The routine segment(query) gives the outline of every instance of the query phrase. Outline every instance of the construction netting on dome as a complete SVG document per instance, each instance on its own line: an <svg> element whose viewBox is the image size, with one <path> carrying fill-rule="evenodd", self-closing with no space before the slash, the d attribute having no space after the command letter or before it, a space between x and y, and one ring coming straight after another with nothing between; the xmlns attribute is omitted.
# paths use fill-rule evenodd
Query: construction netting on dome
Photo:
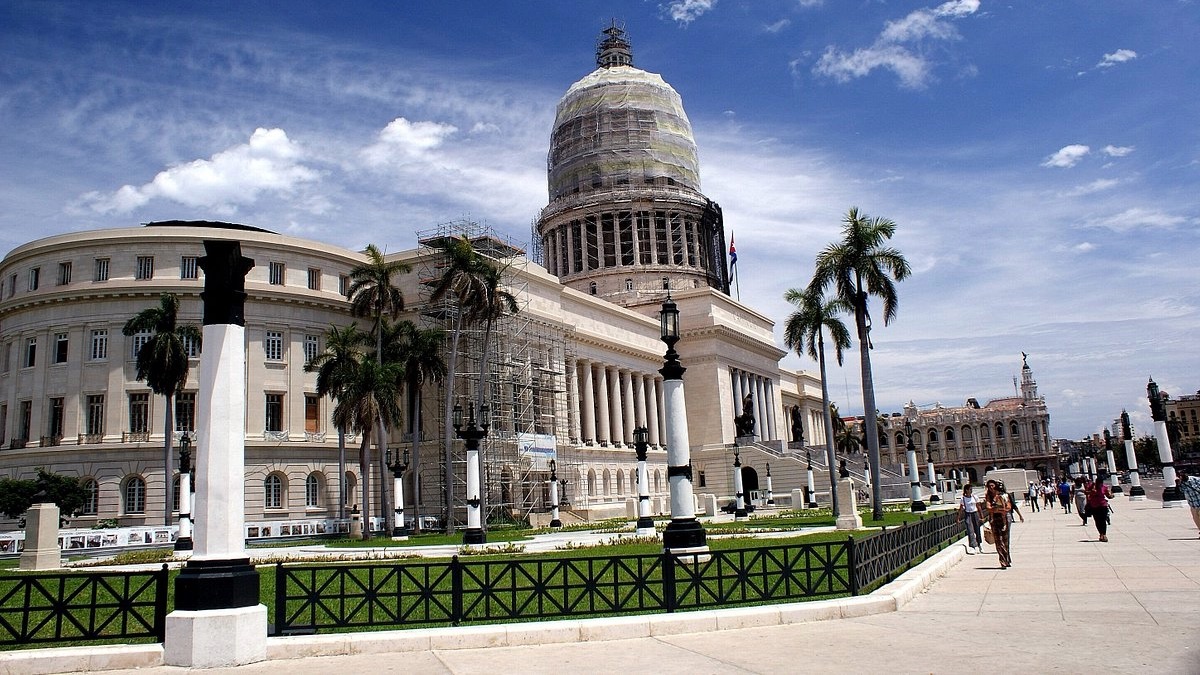
<svg viewBox="0 0 1200 675"><path fill-rule="evenodd" d="M697 151L689 121L683 109L681 98L660 76L627 66L598 69L574 84L558 104L548 161L550 201L574 194L616 187L647 185L672 185L700 191Z"/></svg>

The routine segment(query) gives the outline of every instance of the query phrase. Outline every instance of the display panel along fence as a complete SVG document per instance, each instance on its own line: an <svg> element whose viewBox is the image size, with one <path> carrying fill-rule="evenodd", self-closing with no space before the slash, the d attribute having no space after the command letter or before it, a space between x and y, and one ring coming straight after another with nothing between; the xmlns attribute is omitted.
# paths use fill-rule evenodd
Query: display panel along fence
<svg viewBox="0 0 1200 675"><path fill-rule="evenodd" d="M858 539L830 542L724 550L681 557L665 554L566 557L554 559L471 560L455 557L449 561L384 564L276 565L273 635L339 630L400 628L680 611L855 595L895 576L958 537L951 512Z"/></svg>
<svg viewBox="0 0 1200 675"><path fill-rule="evenodd" d="M0 648L29 644L50 645L74 642L123 642L143 638L161 642L164 638L168 593L168 568L164 564L160 570L147 572L63 573L43 573L0 577Z"/></svg>

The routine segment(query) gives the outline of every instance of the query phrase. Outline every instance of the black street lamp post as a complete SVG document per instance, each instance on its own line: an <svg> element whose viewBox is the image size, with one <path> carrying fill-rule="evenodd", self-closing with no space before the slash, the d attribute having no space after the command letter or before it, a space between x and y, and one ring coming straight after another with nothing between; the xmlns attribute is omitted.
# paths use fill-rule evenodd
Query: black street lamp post
<svg viewBox="0 0 1200 675"><path fill-rule="evenodd" d="M480 491L480 478L478 457L480 441L487 436L490 423L490 409L486 402L480 406L478 422L476 419L474 403L468 405L468 413L464 425L462 404L456 404L452 411L452 424L456 437L464 441L466 449L466 484L467 526L464 532L464 545L486 544L486 534L482 528L482 521Z"/></svg>
<svg viewBox="0 0 1200 675"><path fill-rule="evenodd" d="M916 452L912 437L913 431L911 418L906 417L904 429L907 436L907 442L906 446L911 493L911 512L923 512L927 509L922 497L921 492L919 470L917 465Z"/></svg>
<svg viewBox="0 0 1200 675"><path fill-rule="evenodd" d="M649 436L649 429L644 426L636 426L632 433L637 460L637 513L636 530L639 536L654 536L654 523L650 513L649 479L647 463Z"/></svg>
<svg viewBox="0 0 1200 675"><path fill-rule="evenodd" d="M180 449L179 458L179 519L178 534L174 546L175 551L193 551L191 501L192 440L188 434L184 433L179 442Z"/></svg>
<svg viewBox="0 0 1200 675"><path fill-rule="evenodd" d="M405 449L402 453L397 450L388 449L386 459L387 464L393 475L393 487L395 499L395 522L391 536L394 540L407 538L410 533L405 520L405 498L403 482L404 474L408 467L410 458L409 450Z"/></svg>
<svg viewBox="0 0 1200 675"><path fill-rule="evenodd" d="M550 471L549 486L550 492L549 496L551 504L551 517L550 528L561 528L562 524L559 511L559 497L556 459L551 458L548 463L548 467Z"/></svg>

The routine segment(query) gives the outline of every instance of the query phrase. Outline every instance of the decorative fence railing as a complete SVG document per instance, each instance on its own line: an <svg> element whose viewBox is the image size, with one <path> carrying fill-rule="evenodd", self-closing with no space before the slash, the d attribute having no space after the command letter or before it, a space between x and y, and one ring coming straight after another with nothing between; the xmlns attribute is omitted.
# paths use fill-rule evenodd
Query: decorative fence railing
<svg viewBox="0 0 1200 675"><path fill-rule="evenodd" d="M855 595L893 577L958 537L952 512L862 538L833 542L715 551L705 554L679 557L663 554L494 560L453 559L449 561L382 564L275 565L273 635L362 628L399 628L690 610Z"/></svg>
<svg viewBox="0 0 1200 675"><path fill-rule="evenodd" d="M168 591L168 568L164 564L160 571L146 572L62 573L0 576L0 649L15 645L94 641L127 642L132 639L148 638L161 642L164 638Z"/></svg>

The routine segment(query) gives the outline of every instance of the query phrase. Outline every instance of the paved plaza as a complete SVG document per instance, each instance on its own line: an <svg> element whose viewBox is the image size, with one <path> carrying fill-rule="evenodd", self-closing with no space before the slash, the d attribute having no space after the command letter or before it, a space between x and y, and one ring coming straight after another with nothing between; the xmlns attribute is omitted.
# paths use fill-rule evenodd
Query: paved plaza
<svg viewBox="0 0 1200 675"><path fill-rule="evenodd" d="M314 673L556 673L840 673L844 672L951 673L967 668L976 671L990 661L995 672L1134 673L1200 673L1200 541L1186 509L1163 510L1157 501L1133 502L1118 496L1107 543L1098 542L1095 529L1059 508L1026 514L1026 523L1013 525L1013 569L1000 570L994 552L967 556L962 545L948 555L960 561L923 593L896 612L805 623L598 641L388 652L384 643L372 643L379 653L273 661L206 672L246 675L284 671L291 675ZM184 669L165 667L117 672L126 674L175 673ZM558 621L545 623L547 640L560 640L552 629ZM296 638L297 651L311 638Z"/></svg>

